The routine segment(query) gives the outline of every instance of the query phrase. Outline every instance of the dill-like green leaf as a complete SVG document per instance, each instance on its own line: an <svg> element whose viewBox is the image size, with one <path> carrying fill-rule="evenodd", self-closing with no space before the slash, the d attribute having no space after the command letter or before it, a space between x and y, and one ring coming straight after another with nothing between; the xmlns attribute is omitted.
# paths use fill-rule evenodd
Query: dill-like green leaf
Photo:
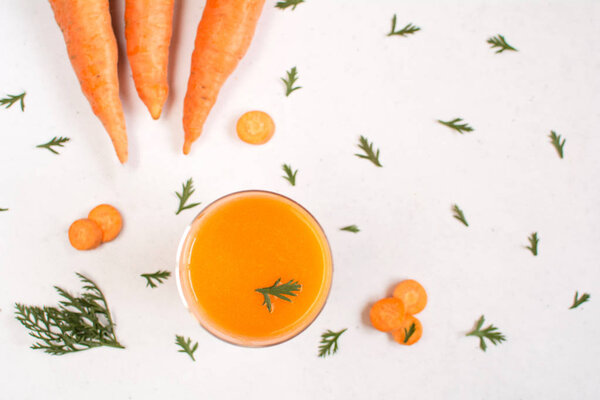
<svg viewBox="0 0 600 400"><path fill-rule="evenodd" d="M415 323L412 323L409 329L404 328L404 332L405 336L403 342L403 343L407 343L411 336L415 333L416 329L416 327Z"/></svg>
<svg viewBox="0 0 600 400"><path fill-rule="evenodd" d="M348 329L346 328L338 332L334 332L330 330L328 330L321 335L321 339L320 343L318 357L324 357L335 354L338 349L338 338Z"/></svg>
<svg viewBox="0 0 600 400"><path fill-rule="evenodd" d="M372 163L378 167L382 167L381 162L380 164L379 157L380 153L379 149L375 152L373 148L373 143L369 143L366 137L360 135L358 147L366 153L364 154L355 154L357 157L370 160Z"/></svg>
<svg viewBox="0 0 600 400"><path fill-rule="evenodd" d="M353 224L354 225L350 225L340 228L341 231L346 231L354 233L358 233L360 230L357 226Z"/></svg>
<svg viewBox="0 0 600 400"><path fill-rule="evenodd" d="M78 272L77 275L83 283L84 293L77 297L70 294L62 288L55 286L56 291L65 299L60 301L57 307L46 306L42 307L22 305L16 302L16 319L29 331L29 335L38 340L30 348L35 349L40 349L52 355L57 355L86 350L96 347L105 346L120 348L125 348L116 340L115 327L105 297L96 284Z"/></svg>
<svg viewBox="0 0 600 400"><path fill-rule="evenodd" d="M0 208L0 212L4 212L10 210L7 208Z"/></svg>
<svg viewBox="0 0 600 400"><path fill-rule="evenodd" d="M483 314L477 322L475 327L472 331L466 334L466 336L474 336L480 338L480 348L486 352L487 346L484 339L488 339L492 344L496 345L506 340L504 335L498 331L498 328L493 325L490 325L486 328L482 330L482 328L484 321L484 317Z"/></svg>
<svg viewBox="0 0 600 400"><path fill-rule="evenodd" d="M159 271L152 273L146 273L139 275L142 277L146 279L146 287L150 286L151 288L155 288L159 285L157 284L162 284L164 280L168 279L170 277L171 273L168 271L163 270L159 270Z"/></svg>
<svg viewBox="0 0 600 400"><path fill-rule="evenodd" d="M590 297L591 297L590 294L586 293L585 293L580 297L579 298L578 291L576 291L573 304L572 305L569 309L573 309L576 308L583 303L589 301Z"/></svg>
<svg viewBox="0 0 600 400"><path fill-rule="evenodd" d="M566 139L563 139L561 135L557 135L555 131L551 131L551 133L549 136L551 140L551 142L555 148L560 158L562 159L564 155L563 150L564 146L566 142Z"/></svg>
<svg viewBox="0 0 600 400"><path fill-rule="evenodd" d="M411 23L408 24L401 29L397 31L396 30L396 26L397 18L396 20L396 15L395 13L392 19L392 24L390 32L386 35L389 36L387 37L395 35L404 37L407 35L413 34L421 29L419 28L421 27L415 26Z"/></svg>
<svg viewBox="0 0 600 400"><path fill-rule="evenodd" d="M178 209L175 214L178 215L181 211L195 207L201 204L200 202L186 205L186 203L189 198L195 191L193 187L193 181L190 177L182 186L182 193L175 192L175 193L179 199L179 205Z"/></svg>
<svg viewBox="0 0 600 400"><path fill-rule="evenodd" d="M453 217L461 222L466 226L468 227L469 225L462 210L455 204L453 207L454 214Z"/></svg>
<svg viewBox="0 0 600 400"><path fill-rule="evenodd" d="M285 1L281 1L277 2L275 6L276 8L285 9L291 6L292 7L291 11L295 9L297 5L304 2L304 0L283 0Z"/></svg>
<svg viewBox="0 0 600 400"><path fill-rule="evenodd" d="M188 354L193 361L195 361L194 354L198 347L198 343L192 344L191 338L187 338L187 339L182 336L178 335L176 335L176 339L175 344L182 348L181 349L177 351L180 352Z"/></svg>
<svg viewBox="0 0 600 400"><path fill-rule="evenodd" d="M286 283L279 284L282 278L279 278L272 286L263 288L255 289L255 291L261 293L264 299L262 305L266 305L269 312L272 312L272 305L270 296L274 296L286 301L291 302L291 300L288 296L294 297L297 295L292 292L297 292L301 290L301 285L297 281L291 280Z"/></svg>
<svg viewBox="0 0 600 400"><path fill-rule="evenodd" d="M296 175L298 171L298 170L293 171L291 165L285 164L283 164L282 167L286 175L281 177L287 180L293 186L295 186L296 180Z"/></svg>
<svg viewBox="0 0 600 400"><path fill-rule="evenodd" d="M538 255L538 247L539 239L537 233L538 232L533 232L528 238L530 245L530 246L525 247L530 250L533 255L536 256Z"/></svg>
<svg viewBox="0 0 600 400"><path fill-rule="evenodd" d="M24 99L26 94L26 92L24 92L18 95L8 95L4 98L0 98L0 106L5 106L6 110L7 109L9 108L18 101L20 102L20 107L23 112L25 107L24 103Z"/></svg>
<svg viewBox="0 0 600 400"><path fill-rule="evenodd" d="M289 71L286 71L287 76L287 80L286 78L281 78L281 80L285 83L286 87L286 94L285 92L286 97L289 96L293 91L303 88L300 86L293 87L295 86L293 86L298 79L297 70L295 66Z"/></svg>
<svg viewBox="0 0 600 400"><path fill-rule="evenodd" d="M58 152L52 148L53 146L64 147L63 144L71 140L67 137L56 137L56 136L53 138L48 142L44 144L37 145L36 148L45 148L55 154L59 154L59 152Z"/></svg>
<svg viewBox="0 0 600 400"><path fill-rule="evenodd" d="M500 53L506 50L513 51L518 51L518 50L507 43L505 39L502 35L497 35L497 36L489 38L487 41L488 44L491 44L491 48L500 48L494 53Z"/></svg>
<svg viewBox="0 0 600 400"><path fill-rule="evenodd" d="M461 124L459 123L463 121L462 118L455 118L455 119L448 121L437 120L437 122L457 131L461 134L465 132L470 132L474 131L474 129L466 123Z"/></svg>

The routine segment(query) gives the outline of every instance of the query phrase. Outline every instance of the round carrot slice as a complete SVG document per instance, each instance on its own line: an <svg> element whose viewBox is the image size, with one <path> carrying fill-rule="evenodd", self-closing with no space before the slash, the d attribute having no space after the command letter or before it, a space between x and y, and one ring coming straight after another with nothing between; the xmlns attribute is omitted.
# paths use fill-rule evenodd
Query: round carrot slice
<svg viewBox="0 0 600 400"><path fill-rule="evenodd" d="M257 145L263 144L269 141L273 135L275 130L275 125L271 117L267 113L260 111L249 111L244 114L238 119L236 127L238 137L246 143Z"/></svg>
<svg viewBox="0 0 600 400"><path fill-rule="evenodd" d="M401 344L406 345L411 345L419 341L421 337L423 332L423 328L421 322L415 317L411 315L407 315L405 319L404 319L400 328L392 332L392 335L395 341Z"/></svg>
<svg viewBox="0 0 600 400"><path fill-rule="evenodd" d="M101 204L90 211L88 218L89 219L97 223L103 232L102 242L107 242L113 240L120 232L122 228L122 217L118 210L113 206L106 204Z"/></svg>
<svg viewBox="0 0 600 400"><path fill-rule="evenodd" d="M399 299L391 297L379 300L370 308L370 319L373 327L380 331L387 332L393 331L400 328L403 322L405 315L405 308L403 302Z"/></svg>
<svg viewBox="0 0 600 400"><path fill-rule="evenodd" d="M393 292L393 297L402 300L406 308L406 312L409 314L416 314L422 311L425 307L427 303L427 294L424 288L415 280L406 280L399 283L395 288Z"/></svg>
<svg viewBox="0 0 600 400"><path fill-rule="evenodd" d="M72 223L69 229L68 234L71 245L78 250L89 250L98 247L102 242L102 237L103 233L99 225L95 222L89 219L79 219Z"/></svg>

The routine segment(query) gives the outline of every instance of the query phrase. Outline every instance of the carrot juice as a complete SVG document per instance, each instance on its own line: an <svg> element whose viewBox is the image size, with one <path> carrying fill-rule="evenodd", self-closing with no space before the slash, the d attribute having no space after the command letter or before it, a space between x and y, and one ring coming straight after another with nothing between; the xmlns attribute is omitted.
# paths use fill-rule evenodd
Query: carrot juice
<svg viewBox="0 0 600 400"><path fill-rule="evenodd" d="M257 191L245 191L228 195L207 206L193 221L180 244L177 276L181 295L187 307L207 330L216 336L229 342L246 346L263 346L276 344L291 338L307 327L316 317L325 303L330 287L332 275L332 261L330 249L324 232L312 215L298 204L285 197L271 192Z"/></svg>

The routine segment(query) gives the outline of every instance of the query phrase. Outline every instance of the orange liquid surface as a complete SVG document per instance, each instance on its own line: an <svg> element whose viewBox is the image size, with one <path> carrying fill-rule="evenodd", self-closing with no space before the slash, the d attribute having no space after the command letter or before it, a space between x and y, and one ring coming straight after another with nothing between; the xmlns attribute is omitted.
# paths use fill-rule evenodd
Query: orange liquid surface
<svg viewBox="0 0 600 400"><path fill-rule="evenodd" d="M269 192L240 192L221 199L206 208L194 222L182 248L180 271L181 289L190 309L207 329L219 337L235 343L247 345L267 345L288 339L298 333L311 323L323 306L329 290L332 271L331 255L325 235L319 225L309 213L291 200ZM290 280L298 281L302 286L290 303L271 296L272 313L263 304L263 295L254 289L272 286L279 277L284 284Z"/></svg>

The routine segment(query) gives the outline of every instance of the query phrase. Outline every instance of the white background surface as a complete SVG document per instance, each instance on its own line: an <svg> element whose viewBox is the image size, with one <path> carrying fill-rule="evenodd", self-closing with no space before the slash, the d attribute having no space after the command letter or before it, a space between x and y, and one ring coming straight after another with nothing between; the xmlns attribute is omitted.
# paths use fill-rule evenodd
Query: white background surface
<svg viewBox="0 0 600 400"><path fill-rule="evenodd" d="M130 162L119 166L108 138L81 93L49 5L44 1L1 0L0 94L27 92L25 112L0 109L0 207L10 207L0 218L0 399L256 399L261 398L314 399L595 399L600 395L600 322L598 318L600 218L600 53L598 49L600 3L592 1L468 1L307 1L292 12L279 10L268 0L250 50L226 85L189 157L182 156L182 105L194 37L204 1L178 1L171 61L171 93L161 120L153 122L135 92L126 58L120 59L121 90L130 141ZM335 273L331 294L323 313L307 331L285 344L265 349L245 349L223 343L203 331L181 305L173 278L157 289L148 289L139 274L173 267L180 234L199 208L174 215L178 203L174 193L189 176L197 183L193 200L206 204L231 191L254 188L278 191L304 204L326 228L334 253ZM56 304L54 284L78 292L77 270L93 278L105 292L117 323L117 336L127 350L102 348L56 358L28 348L32 341L13 317L13 303ZM369 305L405 277L417 279L428 289L430 302L420 318L424 326L423 339L414 347L403 347L371 328L364 318ZM103 201L119 207L126 222L120 238L89 253L71 249L66 234L69 224ZM278 127L273 140L260 148L239 142L233 129L238 115L253 108L270 112ZM477 339L463 337L482 313L505 333L509 341L481 352ZM324 360L316 357L321 332L346 328L337 355ZM382 169L352 155L361 133L381 148ZM174 334L189 336L199 342L196 364L176 350ZM410 21L423 29L409 38L386 37L394 12L401 27ZM291 66L298 66L301 88L286 99L280 78ZM488 37L500 33L520 51L496 55L485 42ZM463 136L434 122L462 116L476 130ZM60 135L72 138L58 156L34 146ZM564 160L559 159L547 136L552 128L567 139ZM299 169L296 188L280 177L284 161ZM534 257L524 247L531 232L540 233L540 256ZM575 290L592 293L591 302L569 311ZM115 1L114 16L122 51L123 1ZM471 225L468 229L452 218L451 207L456 202L464 211ZM356 223L362 231L354 236L337 228Z"/></svg>

